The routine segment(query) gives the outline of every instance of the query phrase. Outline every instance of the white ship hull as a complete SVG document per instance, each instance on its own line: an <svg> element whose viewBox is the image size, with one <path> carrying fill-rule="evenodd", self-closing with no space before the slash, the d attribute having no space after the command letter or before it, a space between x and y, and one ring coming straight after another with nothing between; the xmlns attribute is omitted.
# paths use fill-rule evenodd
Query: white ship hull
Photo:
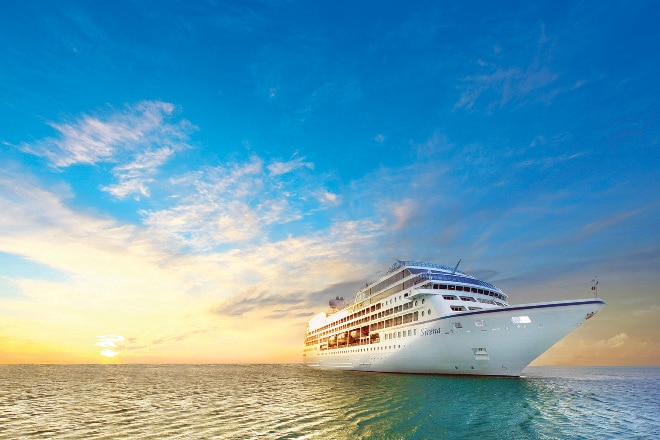
<svg viewBox="0 0 660 440"><path fill-rule="evenodd" d="M582 299L582 300L547 302L471 311L427 317L423 319L391 329L389 338L373 343L340 347L329 350L320 348L305 353L303 363L311 367L326 369L338 369L383 372L441 374L519 376L524 368L544 352L592 316L606 304L601 299Z"/></svg>

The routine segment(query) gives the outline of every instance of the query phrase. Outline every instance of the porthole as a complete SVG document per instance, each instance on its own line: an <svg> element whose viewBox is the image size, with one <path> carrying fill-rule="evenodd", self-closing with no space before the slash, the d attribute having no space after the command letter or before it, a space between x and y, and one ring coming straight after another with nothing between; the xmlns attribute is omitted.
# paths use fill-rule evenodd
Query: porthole
<svg viewBox="0 0 660 440"><path fill-rule="evenodd" d="M423 317L425 312L423 310L421 313L422 318Z"/></svg>
<svg viewBox="0 0 660 440"><path fill-rule="evenodd" d="M422 304L424 304L425 300L426 299L422 299Z"/></svg>
<svg viewBox="0 0 660 440"><path fill-rule="evenodd" d="M428 309L428 313L427 311L428 315L431 315L431 309Z"/></svg>

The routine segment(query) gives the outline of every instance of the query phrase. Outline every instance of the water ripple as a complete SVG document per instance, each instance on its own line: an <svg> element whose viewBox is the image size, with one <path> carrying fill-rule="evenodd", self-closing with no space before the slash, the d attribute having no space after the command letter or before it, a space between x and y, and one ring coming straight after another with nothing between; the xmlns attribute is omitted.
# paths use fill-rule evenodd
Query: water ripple
<svg viewBox="0 0 660 440"><path fill-rule="evenodd" d="M657 438L660 431L660 369L528 369L528 376L522 379L424 376L311 370L299 365L189 365L167 366L140 365L136 366L0 366L0 439L27 438L96 439L129 438L143 439L170 438L277 439L347 439L512 438L535 439Z"/></svg>

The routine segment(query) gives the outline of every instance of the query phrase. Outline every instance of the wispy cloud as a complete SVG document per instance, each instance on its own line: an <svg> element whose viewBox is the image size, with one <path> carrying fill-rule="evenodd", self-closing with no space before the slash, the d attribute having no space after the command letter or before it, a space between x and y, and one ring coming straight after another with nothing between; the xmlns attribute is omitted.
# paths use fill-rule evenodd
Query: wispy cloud
<svg viewBox="0 0 660 440"><path fill-rule="evenodd" d="M212 250L215 246L233 243L244 243L254 240L268 240L268 234L272 227L291 223L316 210L334 206L338 203L337 195L326 190L322 181L307 174L314 166L300 157L285 162L276 161L266 164L263 158L253 155L245 162L238 162L205 168L171 179L170 184L175 196L171 200L171 206L165 209L140 211L144 222L154 233L166 234L184 247L189 246L199 250Z"/></svg>
<svg viewBox="0 0 660 440"><path fill-rule="evenodd" d="M524 160L517 165L518 167L523 168L530 168L537 167L543 170L559 165L572 160L580 158L587 154L584 152L576 152L574 153L567 153L558 155L539 158L532 158Z"/></svg>
<svg viewBox="0 0 660 440"><path fill-rule="evenodd" d="M311 162L305 162L303 157L298 157L292 159L288 161L276 161L272 163L267 166L271 176L277 176L285 174L300 168L304 168L313 169L315 165Z"/></svg>
<svg viewBox="0 0 660 440"><path fill-rule="evenodd" d="M580 236L581 238L598 232L605 229L611 228L632 218L647 210L648 207L627 211L612 215L606 217L597 221L586 224L582 229Z"/></svg>
<svg viewBox="0 0 660 440"><path fill-rule="evenodd" d="M168 146L147 151L136 155L132 162L114 167L112 171L120 183L101 187L101 189L108 192L119 199L122 199L131 194L141 195L148 198L150 194L147 184L153 182L158 168L165 163L176 151L171 147Z"/></svg>
<svg viewBox="0 0 660 440"><path fill-rule="evenodd" d="M488 110L514 103L521 103L528 99L536 100L549 101L562 91L570 90L580 86L581 82L567 86L558 84L561 76L553 70L550 65L551 56L549 52L552 47L552 39L547 36L545 26L542 25L536 46L532 46L527 42L519 47L509 48L521 53L524 58L527 53L525 61L503 65L499 63L502 47L496 46L491 62L489 57L480 58L476 64L481 73L469 74L460 78L461 86L461 95L454 105L454 109L473 110L477 105L478 101L483 101Z"/></svg>
<svg viewBox="0 0 660 440"><path fill-rule="evenodd" d="M539 89L543 89L554 83L559 76L545 69L536 71L532 70L526 70L516 67L511 68L499 68L490 73L466 76L463 80L464 88L459 100L454 104L454 109L462 109L471 110L480 98L489 100L489 106L503 106L509 103L520 99Z"/></svg>
<svg viewBox="0 0 660 440"><path fill-rule="evenodd" d="M23 151L44 158L55 168L65 168L75 164L92 165L103 163L117 163L112 172L119 182L100 188L118 198L124 198L131 194L149 197L148 184L152 181L158 167L165 163L175 152L189 147L187 143L188 135L194 128L188 121L174 118L176 108L173 104L155 101L145 101L133 106L128 106L121 110L110 110L101 115L93 116L85 115L70 123L50 123L58 135L31 144L23 143L20 147Z"/></svg>

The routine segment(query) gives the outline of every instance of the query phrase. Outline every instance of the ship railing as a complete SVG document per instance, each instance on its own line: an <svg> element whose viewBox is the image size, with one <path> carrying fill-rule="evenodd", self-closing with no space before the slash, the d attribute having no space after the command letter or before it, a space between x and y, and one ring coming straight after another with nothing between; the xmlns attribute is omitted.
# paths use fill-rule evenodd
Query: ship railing
<svg viewBox="0 0 660 440"><path fill-rule="evenodd" d="M399 267L405 266L410 267L410 266L423 267L429 268L438 269L450 272L454 272L460 274L464 274L463 272L456 270L455 272L454 268L448 266L431 263L411 261L405 261L399 260L400 265Z"/></svg>

